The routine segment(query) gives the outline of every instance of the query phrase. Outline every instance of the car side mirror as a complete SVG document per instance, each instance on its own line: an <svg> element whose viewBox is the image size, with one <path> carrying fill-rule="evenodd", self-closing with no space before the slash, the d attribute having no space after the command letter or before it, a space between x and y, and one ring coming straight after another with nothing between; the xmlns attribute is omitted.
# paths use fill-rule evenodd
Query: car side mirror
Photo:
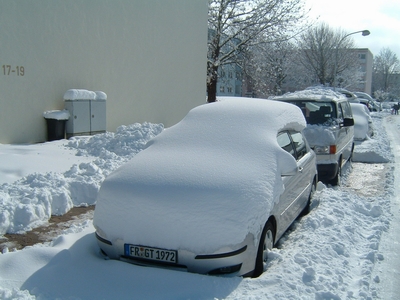
<svg viewBox="0 0 400 300"><path fill-rule="evenodd" d="M298 167L297 163L295 159L292 155L287 152L285 152L282 154L286 157L282 157L280 169L281 173L281 176L292 176L296 175L298 171Z"/></svg>
<svg viewBox="0 0 400 300"><path fill-rule="evenodd" d="M342 126L346 127L350 126L354 126L354 119L352 118L344 118L342 125Z"/></svg>

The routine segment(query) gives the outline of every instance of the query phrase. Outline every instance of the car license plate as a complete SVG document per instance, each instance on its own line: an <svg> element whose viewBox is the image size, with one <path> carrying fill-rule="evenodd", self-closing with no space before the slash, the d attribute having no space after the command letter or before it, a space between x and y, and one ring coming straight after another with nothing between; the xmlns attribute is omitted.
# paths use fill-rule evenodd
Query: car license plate
<svg viewBox="0 0 400 300"><path fill-rule="evenodd" d="M150 260L155 261L173 263L177 263L178 259L177 255L177 251L173 250L169 250L149 247L137 245L125 244L125 255L130 257Z"/></svg>

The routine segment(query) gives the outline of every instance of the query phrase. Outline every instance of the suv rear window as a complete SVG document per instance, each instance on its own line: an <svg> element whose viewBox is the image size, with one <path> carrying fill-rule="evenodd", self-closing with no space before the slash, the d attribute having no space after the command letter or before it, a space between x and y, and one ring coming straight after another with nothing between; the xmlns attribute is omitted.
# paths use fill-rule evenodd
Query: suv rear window
<svg viewBox="0 0 400 300"><path fill-rule="evenodd" d="M337 118L336 108L334 104L330 102L321 102L301 100L302 101L291 101L289 102L297 106L301 109L306 120L308 124L323 124L327 122Z"/></svg>

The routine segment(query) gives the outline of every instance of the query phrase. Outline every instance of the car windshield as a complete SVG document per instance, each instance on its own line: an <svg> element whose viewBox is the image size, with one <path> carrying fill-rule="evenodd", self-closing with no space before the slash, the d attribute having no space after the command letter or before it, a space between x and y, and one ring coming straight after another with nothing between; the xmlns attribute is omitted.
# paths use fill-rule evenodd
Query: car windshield
<svg viewBox="0 0 400 300"><path fill-rule="evenodd" d="M290 103L297 105L301 109L306 120L308 124L322 124L333 125L338 117L336 111L335 106L330 102L322 102L302 100L300 101L291 101Z"/></svg>

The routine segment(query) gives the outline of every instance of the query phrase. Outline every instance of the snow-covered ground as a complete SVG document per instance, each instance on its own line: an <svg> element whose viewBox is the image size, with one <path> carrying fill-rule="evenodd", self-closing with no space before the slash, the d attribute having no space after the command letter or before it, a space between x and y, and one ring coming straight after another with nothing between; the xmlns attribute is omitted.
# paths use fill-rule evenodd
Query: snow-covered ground
<svg viewBox="0 0 400 300"><path fill-rule="evenodd" d="M400 175L397 170L400 163L400 143L397 132L400 128L400 117L386 112L372 114L375 132L374 138L356 144L353 168L346 168L342 187L327 187L319 183L310 214L295 222L270 255L266 272L257 279L207 276L166 269L143 267L101 258L94 234L94 228L90 219L70 228L50 243L36 245L17 251L8 248L0 256L0 299L256 299L393 299L400 294L399 235L397 229L400 223L399 189ZM28 146L0 145L0 234L25 231L47 222L51 214L63 214L74 206L94 204L99 186L105 177L140 151L148 140L162 131L163 125L145 123L120 127L116 132Z"/></svg>

